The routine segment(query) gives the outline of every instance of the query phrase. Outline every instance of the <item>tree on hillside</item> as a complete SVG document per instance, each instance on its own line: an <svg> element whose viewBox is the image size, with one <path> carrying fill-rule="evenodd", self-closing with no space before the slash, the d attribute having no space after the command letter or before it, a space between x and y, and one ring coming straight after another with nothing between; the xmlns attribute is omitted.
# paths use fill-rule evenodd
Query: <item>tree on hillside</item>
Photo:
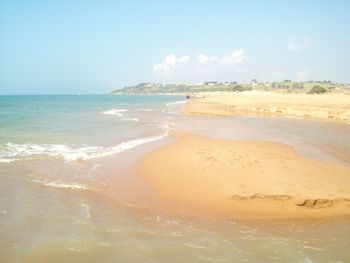
<svg viewBox="0 0 350 263"><path fill-rule="evenodd" d="M235 85L232 89L232 91L236 92L240 92L252 90L252 88L250 87L246 87L239 85Z"/></svg>
<svg viewBox="0 0 350 263"><path fill-rule="evenodd" d="M327 90L321 86L319 85L314 85L313 87L309 92L309 94L321 94L327 92Z"/></svg>

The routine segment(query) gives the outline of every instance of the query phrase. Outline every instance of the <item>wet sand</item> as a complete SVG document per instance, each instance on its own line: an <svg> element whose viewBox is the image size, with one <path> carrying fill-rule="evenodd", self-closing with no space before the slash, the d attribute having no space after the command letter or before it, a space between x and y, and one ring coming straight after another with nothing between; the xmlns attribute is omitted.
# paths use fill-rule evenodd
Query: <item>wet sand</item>
<svg viewBox="0 0 350 263"><path fill-rule="evenodd" d="M193 100L183 109L185 113L193 115L212 115L221 116L244 115L248 114L303 118L322 120L334 120L346 123L350 123L350 95L346 94L322 94L318 95L302 94L276 93L260 91L249 91L251 92L233 93L225 92L204 94L206 98Z"/></svg>
<svg viewBox="0 0 350 263"><path fill-rule="evenodd" d="M178 131L174 131L171 135L177 138L176 142L158 149L144 157L140 162L138 166L139 171L155 190L162 199L185 204L189 211L194 210L202 211L216 216L240 219L298 218L323 218L328 217L350 215L350 168L336 163L308 159L297 154L292 147L279 143L270 142L236 141L208 138L191 133Z"/></svg>

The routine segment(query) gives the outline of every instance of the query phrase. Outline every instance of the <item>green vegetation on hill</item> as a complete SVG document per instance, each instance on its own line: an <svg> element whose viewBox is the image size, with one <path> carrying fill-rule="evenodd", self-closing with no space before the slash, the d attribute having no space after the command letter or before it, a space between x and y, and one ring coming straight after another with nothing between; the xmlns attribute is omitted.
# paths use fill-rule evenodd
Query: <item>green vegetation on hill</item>
<svg viewBox="0 0 350 263"><path fill-rule="evenodd" d="M327 91L328 90L323 87L319 85L315 85L309 92L311 94L321 94L327 92Z"/></svg>
<svg viewBox="0 0 350 263"><path fill-rule="evenodd" d="M125 87L121 89L116 90L111 93L116 94L146 94L167 93L193 93L197 92L220 91L232 91L237 86L238 86L236 82L227 82L223 83L213 82L203 82L205 83L191 84L169 84L147 83L141 83L137 85Z"/></svg>
<svg viewBox="0 0 350 263"><path fill-rule="evenodd" d="M148 83L143 83L133 86L129 86L119 89L113 91L112 94L160 94L183 93L213 92L219 91L236 92L242 92L252 90L260 90L299 93L322 93L327 91L332 92L343 92L350 93L350 85L348 84L334 83L330 81L319 81L297 82L287 80L280 82L270 82L260 83L255 79L250 83L224 82L217 82L213 81L193 84L170 84ZM316 85L318 88L313 89Z"/></svg>

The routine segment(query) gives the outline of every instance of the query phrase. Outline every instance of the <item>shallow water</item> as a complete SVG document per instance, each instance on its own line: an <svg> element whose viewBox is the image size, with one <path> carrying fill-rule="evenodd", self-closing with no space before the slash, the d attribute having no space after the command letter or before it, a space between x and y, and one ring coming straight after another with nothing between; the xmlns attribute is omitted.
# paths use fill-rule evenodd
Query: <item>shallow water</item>
<svg viewBox="0 0 350 263"><path fill-rule="evenodd" d="M350 219L315 222L239 222L213 218L206 216L176 214L160 209L149 185L140 178L133 168L138 159L148 152L173 141L167 134L172 129L182 129L213 137L241 140L262 140L283 142L293 146L300 153L310 158L340 162L349 166L350 142L350 125L292 119L248 117L217 118L184 116L179 113L179 108L182 104L183 97L151 96L2 96L0 103L0 262L215 262L349 262L350 230Z"/></svg>

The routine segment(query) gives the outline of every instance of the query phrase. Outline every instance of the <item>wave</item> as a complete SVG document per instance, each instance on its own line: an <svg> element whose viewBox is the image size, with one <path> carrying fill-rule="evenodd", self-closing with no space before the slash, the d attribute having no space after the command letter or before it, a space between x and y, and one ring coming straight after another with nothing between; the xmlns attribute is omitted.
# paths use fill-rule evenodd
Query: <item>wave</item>
<svg viewBox="0 0 350 263"><path fill-rule="evenodd" d="M0 159L4 162L11 162L16 160L25 159L29 157L32 159L44 156L57 157L62 157L67 160L73 160L79 157L93 153L97 151L103 150L103 147L96 146L82 147L76 149L72 148L67 145L59 144L44 144L40 145L36 144L18 144L8 143L4 146L0 146Z"/></svg>
<svg viewBox="0 0 350 263"><path fill-rule="evenodd" d="M150 109L146 108L144 109L140 108L142 109L136 109L136 111L144 111L148 112L155 111L155 109Z"/></svg>
<svg viewBox="0 0 350 263"><path fill-rule="evenodd" d="M126 109L111 109L101 112L102 114L107 115L116 115L121 117L124 115L120 112L125 112L128 110Z"/></svg>
<svg viewBox="0 0 350 263"><path fill-rule="evenodd" d="M47 186L55 188L59 188L77 190L91 190L90 188L83 184L81 184L74 182L65 182L61 180L50 181L46 179L45 180L34 179L32 182L41 184Z"/></svg>
<svg viewBox="0 0 350 263"><path fill-rule="evenodd" d="M133 121L138 122L139 120L140 119L136 117L132 117L130 118L123 118L123 120L129 121Z"/></svg>
<svg viewBox="0 0 350 263"><path fill-rule="evenodd" d="M117 145L104 148L104 150L89 154L76 159L77 160L81 159L84 160L99 158L108 156L120 153L133 148L141 145L159 140L165 138L168 134L168 132L165 133L157 136L148 137L139 139L135 139L124 142Z"/></svg>
<svg viewBox="0 0 350 263"><path fill-rule="evenodd" d="M85 214L85 218L88 219L91 217L91 212L90 214L91 208L88 204L83 204L85 203L81 204L81 206L83 210L83 211Z"/></svg>
<svg viewBox="0 0 350 263"><path fill-rule="evenodd" d="M204 246L198 245L191 243L184 243L184 246L191 248L198 249L203 249L206 247Z"/></svg>
<svg viewBox="0 0 350 263"><path fill-rule="evenodd" d="M0 163L9 163L14 161L17 159L9 159L1 158L0 161Z"/></svg>
<svg viewBox="0 0 350 263"><path fill-rule="evenodd" d="M181 101L169 102L171 103L166 103L166 106L174 106L184 104L188 101L186 100L179 100Z"/></svg>
<svg viewBox="0 0 350 263"><path fill-rule="evenodd" d="M91 146L75 148L62 144L44 144L40 145L34 144L18 144L8 143L4 146L0 146L0 162L7 163L17 160L26 159L40 159L44 157L62 158L67 161L72 161L87 160L104 157L120 153L138 146L165 138L168 134L171 128L170 128L169 124L163 124L159 126L163 131L161 134L149 137L129 140L113 146L104 147L102 146Z"/></svg>
<svg viewBox="0 0 350 263"><path fill-rule="evenodd" d="M129 111L126 109L110 109L102 112L101 113L101 114L106 115L113 115L119 117L120 117L121 120L126 121L135 121L135 122L139 121L139 119L135 117L126 117L121 113L124 112Z"/></svg>

